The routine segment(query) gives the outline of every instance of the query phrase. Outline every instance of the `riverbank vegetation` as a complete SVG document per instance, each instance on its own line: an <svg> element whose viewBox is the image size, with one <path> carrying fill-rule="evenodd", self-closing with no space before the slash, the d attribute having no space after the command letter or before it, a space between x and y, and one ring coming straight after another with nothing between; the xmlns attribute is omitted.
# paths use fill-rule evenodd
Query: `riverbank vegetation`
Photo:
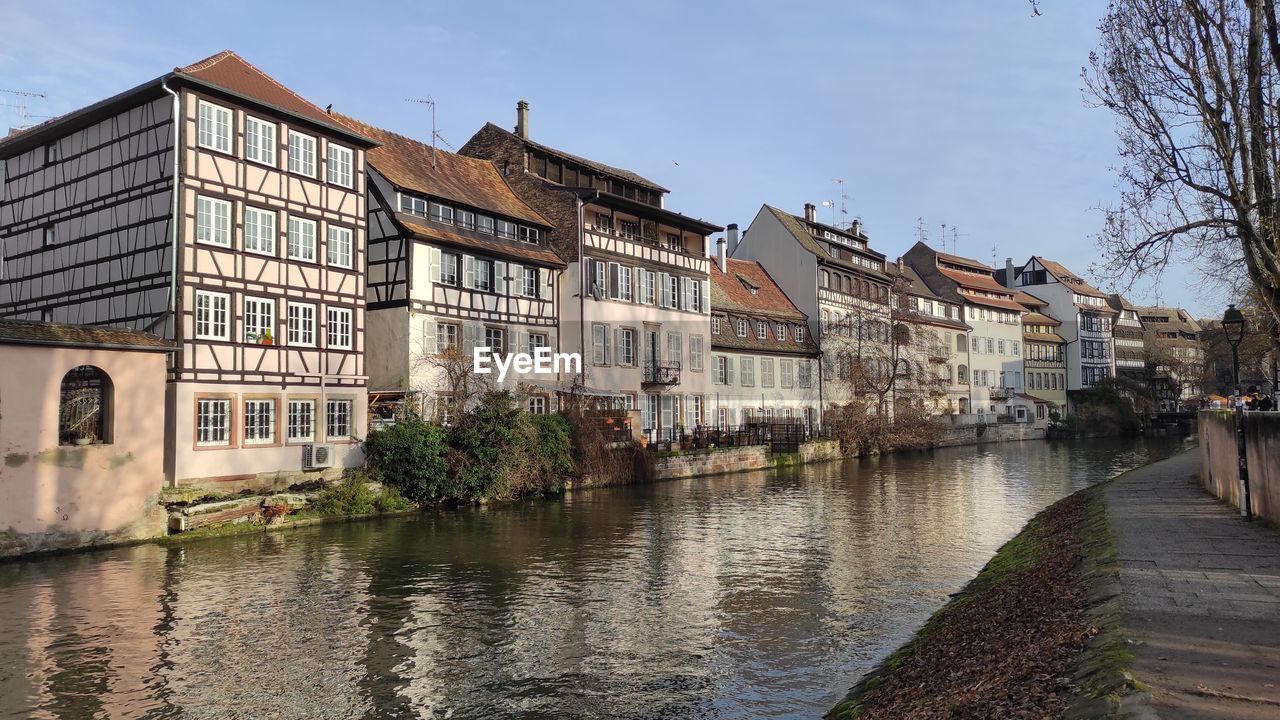
<svg viewBox="0 0 1280 720"><path fill-rule="evenodd" d="M1100 486L1074 494L1039 513L1017 537L1007 542L965 590L931 618L915 637L865 677L827 717L831 720L917 718L1061 717L1076 699L1113 692L1123 657L1107 644L1089 641L1099 633L1097 615L1091 612L1089 597L1113 551ZM1090 667L1087 677L1072 674L1083 665Z"/></svg>
<svg viewBox="0 0 1280 720"><path fill-rule="evenodd" d="M846 454L863 456L900 450L928 448L946 431L948 426L941 416L929 413L922 405L905 403L898 407L891 422L882 415L871 413L867 401L857 401L841 405L833 406L826 411L824 420L834 439L839 441L842 449Z"/></svg>
<svg viewBox="0 0 1280 720"><path fill-rule="evenodd" d="M1083 390L1071 391L1073 412L1051 421L1050 436L1116 436L1131 437L1141 434L1144 424L1133 396L1114 380L1105 380Z"/></svg>
<svg viewBox="0 0 1280 720"><path fill-rule="evenodd" d="M536 416L519 409L511 392L490 391L480 394L475 403L447 427L431 423L411 412L392 426L372 432L365 444L369 466L376 479L398 490L406 499L421 504L445 502L483 502L563 491L571 483L586 478L593 484L616 484L644 477L643 451L629 443L609 442L598 420L585 410Z"/></svg>

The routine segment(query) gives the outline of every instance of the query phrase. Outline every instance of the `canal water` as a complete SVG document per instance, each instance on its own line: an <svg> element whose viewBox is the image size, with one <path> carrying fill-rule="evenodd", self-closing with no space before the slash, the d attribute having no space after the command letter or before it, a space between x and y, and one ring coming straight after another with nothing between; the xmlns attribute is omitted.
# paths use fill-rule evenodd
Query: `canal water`
<svg viewBox="0 0 1280 720"><path fill-rule="evenodd" d="M194 542L180 547L142 546L0 565L0 717L388 718L814 718L834 704L858 676L899 645L1039 509L1079 488L1179 450L1184 440L1154 437L1143 441L1027 442L942 450L707 479L574 492L562 499Z"/></svg>

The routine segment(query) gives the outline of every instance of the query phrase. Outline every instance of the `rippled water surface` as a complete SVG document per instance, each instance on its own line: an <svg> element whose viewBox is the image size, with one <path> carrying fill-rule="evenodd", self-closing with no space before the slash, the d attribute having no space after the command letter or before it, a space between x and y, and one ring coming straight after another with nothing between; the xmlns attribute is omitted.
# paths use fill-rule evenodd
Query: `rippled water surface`
<svg viewBox="0 0 1280 720"><path fill-rule="evenodd" d="M151 545L0 565L0 717L752 718L817 717L839 699L859 675L902 642L1038 510L1069 492L1179 449L1181 440L1159 438L1143 442L1011 443L644 486L575 492L559 500L203 541L170 548Z"/></svg>

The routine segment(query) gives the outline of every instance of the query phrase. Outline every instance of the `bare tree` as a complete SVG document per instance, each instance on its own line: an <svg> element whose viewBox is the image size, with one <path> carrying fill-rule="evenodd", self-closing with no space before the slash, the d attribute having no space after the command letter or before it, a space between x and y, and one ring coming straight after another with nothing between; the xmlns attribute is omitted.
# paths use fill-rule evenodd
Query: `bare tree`
<svg viewBox="0 0 1280 720"><path fill-rule="evenodd" d="M425 401L434 403L434 413L424 406L426 416L437 418L443 416L455 419L461 416L471 400L487 390L493 389L492 375L483 375L475 373L471 356L460 347L453 344L437 351L430 351L424 347L412 357L412 389L420 393Z"/></svg>
<svg viewBox="0 0 1280 720"><path fill-rule="evenodd" d="M1101 43L1084 74L1088 94L1118 116L1121 197L1118 205L1108 210L1101 245L1109 278L1129 282L1141 274L1159 273L1177 254L1194 260L1207 270L1236 283L1246 278L1258 291L1269 313L1280 319L1280 195L1280 107L1276 81L1280 74L1280 48L1274 0L1113 0L1100 26Z"/></svg>

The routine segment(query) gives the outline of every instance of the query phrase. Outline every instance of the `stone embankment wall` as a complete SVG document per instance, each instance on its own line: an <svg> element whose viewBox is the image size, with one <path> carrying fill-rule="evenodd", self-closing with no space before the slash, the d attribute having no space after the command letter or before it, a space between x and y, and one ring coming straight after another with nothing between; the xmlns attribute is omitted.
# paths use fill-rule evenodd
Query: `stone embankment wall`
<svg viewBox="0 0 1280 720"><path fill-rule="evenodd" d="M782 455L771 455L765 445L697 451L657 458L655 462L654 480L676 479L759 470L776 466L833 460L842 458L838 442L830 440L802 443L798 453Z"/></svg>
<svg viewBox="0 0 1280 720"><path fill-rule="evenodd" d="M1280 421L1280 412L1248 412L1243 414L1250 490L1251 508L1254 515L1280 524ZM1203 410L1198 417L1201 463L1200 482L1207 491L1237 507L1242 503L1239 479L1235 413L1228 410Z"/></svg>
<svg viewBox="0 0 1280 720"><path fill-rule="evenodd" d="M1000 442L1045 439L1047 431L1045 427L1038 427L1030 423L995 423L984 425L966 425L948 428L937 438L935 447L945 447Z"/></svg>

